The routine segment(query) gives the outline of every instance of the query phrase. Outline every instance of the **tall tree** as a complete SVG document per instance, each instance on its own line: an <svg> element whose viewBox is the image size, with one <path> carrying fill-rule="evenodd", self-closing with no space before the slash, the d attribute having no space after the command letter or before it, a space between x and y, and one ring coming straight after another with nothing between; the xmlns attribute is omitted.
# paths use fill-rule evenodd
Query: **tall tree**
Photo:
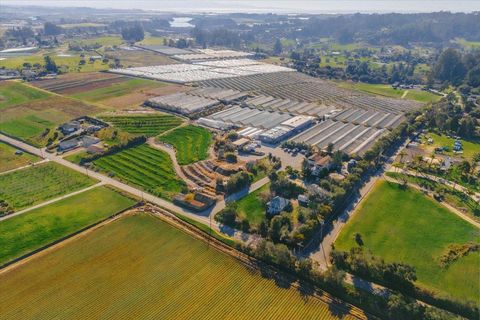
<svg viewBox="0 0 480 320"><path fill-rule="evenodd" d="M444 51L443 51L439 58L437 63L434 68L433 73L436 79L442 81L450 83L456 85L460 84L463 80L465 76L467 71L462 59L461 55L456 49L450 48Z"/></svg>
<svg viewBox="0 0 480 320"><path fill-rule="evenodd" d="M277 38L273 48L273 53L276 55L280 55L282 53L283 49L282 43L281 43L280 39Z"/></svg>

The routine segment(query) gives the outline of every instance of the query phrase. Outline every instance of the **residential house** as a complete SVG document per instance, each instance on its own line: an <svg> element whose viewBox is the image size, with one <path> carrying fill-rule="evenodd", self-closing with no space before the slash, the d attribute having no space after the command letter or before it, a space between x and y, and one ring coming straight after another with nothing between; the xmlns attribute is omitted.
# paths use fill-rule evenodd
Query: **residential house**
<svg viewBox="0 0 480 320"><path fill-rule="evenodd" d="M275 196L271 201L267 203L267 213L270 215L276 215L285 210L290 204L289 200L279 196Z"/></svg>

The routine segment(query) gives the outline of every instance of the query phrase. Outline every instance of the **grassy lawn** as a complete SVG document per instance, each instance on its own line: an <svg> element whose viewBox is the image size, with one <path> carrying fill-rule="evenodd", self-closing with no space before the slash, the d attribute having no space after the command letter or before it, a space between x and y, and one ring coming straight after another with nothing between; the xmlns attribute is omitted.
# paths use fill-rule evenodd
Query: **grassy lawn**
<svg viewBox="0 0 480 320"><path fill-rule="evenodd" d="M136 44L140 45L164 45L164 40L167 38L165 37L147 36L144 39Z"/></svg>
<svg viewBox="0 0 480 320"><path fill-rule="evenodd" d="M99 36L101 37L88 38L90 39L73 40L70 42L78 43L81 45L85 46L89 46L93 45L98 44L102 46L111 46L120 45L124 42L120 36Z"/></svg>
<svg viewBox="0 0 480 320"><path fill-rule="evenodd" d="M93 185L96 181L80 173L53 162L47 162L31 167L5 174L0 176L0 199L4 200L16 211L77 190Z"/></svg>
<svg viewBox="0 0 480 320"><path fill-rule="evenodd" d="M15 154L17 148L5 143L0 142L0 172L4 172L10 170L27 165L40 160L40 158L34 155L25 152L19 156Z"/></svg>
<svg viewBox="0 0 480 320"><path fill-rule="evenodd" d="M101 116L102 119L110 123L115 127L132 134L136 134L150 136L155 136L166 131L174 128L180 125L183 121L182 119L173 115L157 113L156 114L136 115L117 115Z"/></svg>
<svg viewBox="0 0 480 320"><path fill-rule="evenodd" d="M372 94L384 96L393 98L413 100L424 103L433 102L440 100L441 96L436 95L426 91L415 90L411 89L406 90L402 89L393 89L390 85L376 84L360 83L340 82L339 86L350 89L361 91Z"/></svg>
<svg viewBox="0 0 480 320"><path fill-rule="evenodd" d="M111 189L102 186L36 209L0 222L0 265L52 242L94 223L110 216L134 204L134 200L130 199Z"/></svg>
<svg viewBox="0 0 480 320"><path fill-rule="evenodd" d="M279 319L353 319L340 309L307 295L302 295L295 287L282 288L275 281L241 265L236 259L223 254L154 217L144 214L122 218L94 231L86 237L81 237L47 254L7 272L0 274L0 299L6 307L2 313L2 319L74 318L153 319L254 319L258 318Z"/></svg>
<svg viewBox="0 0 480 320"><path fill-rule="evenodd" d="M260 225L261 221L265 218L266 207L262 202L258 194L269 190L269 183L259 189L249 194L243 198L237 201L237 212L239 216L244 219L247 219L250 225Z"/></svg>
<svg viewBox="0 0 480 320"><path fill-rule="evenodd" d="M176 153L177 160L180 165L186 165L206 159L208 156L208 150L212 140L212 134L205 128L189 125L171 131L165 135L159 137L159 140L174 146Z"/></svg>
<svg viewBox="0 0 480 320"><path fill-rule="evenodd" d="M0 83L0 110L8 107L39 99L44 99L49 97L50 95L44 91L39 90L16 81L4 81Z"/></svg>
<svg viewBox="0 0 480 320"><path fill-rule="evenodd" d="M461 140L463 147L463 154L457 154L459 155L454 154L452 150L453 148L455 139L447 137L446 135L439 135L435 133L429 133L427 135L433 139L433 143L430 145L426 145L426 147L429 152L433 152L436 147L440 147L447 146L449 147L449 151L444 153L451 156L462 157L471 161L472 158L475 153L480 153L480 140L472 140L470 141L462 139Z"/></svg>
<svg viewBox="0 0 480 320"><path fill-rule="evenodd" d="M138 89L143 88L147 88L158 87L166 85L166 84L159 82L150 80L142 79L132 79L117 83L113 83L106 87L91 90L79 93L72 95L72 97L82 100L93 102L99 102L108 99L122 96L133 92Z"/></svg>
<svg viewBox="0 0 480 320"><path fill-rule="evenodd" d="M458 300L470 300L476 302L480 301L480 293L477 280L480 276L480 252L473 253L454 262L444 269L440 265L440 259L450 244L464 244L470 242L479 243L480 231L469 223L461 219L431 199L410 187L403 191L398 184L382 181L376 185L374 189L365 200L352 220L348 222L335 243L336 248L340 250L347 250L356 245L354 239L355 233L360 233L366 249L390 262L403 262L415 267L418 279L416 284L435 291L444 296L449 296Z"/></svg>
<svg viewBox="0 0 480 320"><path fill-rule="evenodd" d="M454 189L443 185L439 183L425 178L412 176L399 173L391 172L387 172L386 175L395 179L401 180L399 179L406 179L410 183L416 184L433 191L436 190L441 189L445 190L444 195L445 198L444 201L449 204L456 208L461 210L465 213L470 216L474 219L480 222L480 204L467 195L462 192L454 190Z"/></svg>
<svg viewBox="0 0 480 320"><path fill-rule="evenodd" d="M179 179L175 172L173 165L169 156L166 152L152 148L146 145L142 145L126 149L112 155L105 156L98 159L93 162L95 167L122 181L142 188L148 192L160 197L170 200L186 186L185 182Z"/></svg>

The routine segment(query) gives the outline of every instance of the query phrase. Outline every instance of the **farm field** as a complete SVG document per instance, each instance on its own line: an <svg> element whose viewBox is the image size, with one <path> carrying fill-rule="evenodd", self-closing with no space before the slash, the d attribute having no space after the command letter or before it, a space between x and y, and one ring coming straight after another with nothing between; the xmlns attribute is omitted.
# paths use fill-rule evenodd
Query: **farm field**
<svg viewBox="0 0 480 320"><path fill-rule="evenodd" d="M180 165L187 165L198 161L205 160L208 156L208 151L212 138L212 134L205 128L189 125L178 128L158 138L161 141L170 144L175 147L177 160Z"/></svg>
<svg viewBox="0 0 480 320"><path fill-rule="evenodd" d="M185 182L179 179L175 172L173 165L169 156L166 152L152 148L146 145L142 145L126 149L117 153L99 158L93 162L95 167L118 179L142 188L148 192L160 197L170 200L186 186Z"/></svg>
<svg viewBox="0 0 480 320"><path fill-rule="evenodd" d="M158 65L173 64L178 63L177 61L172 59L167 56L155 53L150 51L140 50L119 50L106 52L106 57L112 60L115 59L120 59L120 64L124 67L134 67L149 66Z"/></svg>
<svg viewBox="0 0 480 320"><path fill-rule="evenodd" d="M359 208L355 216L348 222L335 243L335 247L339 250L348 250L355 245L354 235L359 232L364 243L364 248L370 250L372 254L383 258L388 262L402 262L415 267L419 286L435 291L441 296L449 297L459 300L469 300L477 303L480 299L480 293L477 280L480 276L480 252L474 252L453 262L447 267L441 267L440 260L451 244L479 243L480 230L455 215L431 199L411 188L403 190L399 184L382 181L376 185L374 189Z"/></svg>
<svg viewBox="0 0 480 320"><path fill-rule="evenodd" d="M224 255L156 218L145 214L126 216L69 243L49 253L37 257L25 264L0 274L2 306L7 306L2 312L2 319L49 319L59 317L78 318L147 319L252 319L267 315L269 319L354 319L343 310L300 293L296 289L277 286L274 281L264 277L258 272L245 267L231 257Z"/></svg>
<svg viewBox="0 0 480 320"><path fill-rule="evenodd" d="M48 99L35 100L2 109L2 116L0 119L0 131L12 136L22 139L28 143L38 147L46 145L49 138L54 139L54 133L57 126L74 118L86 115L93 115L103 111L99 107L90 105L80 101L58 96L53 96Z"/></svg>
<svg viewBox="0 0 480 320"><path fill-rule="evenodd" d="M15 154L17 148L5 143L0 142L0 172L4 172L33 163L40 160L40 158L34 155L25 152L19 156Z"/></svg>
<svg viewBox="0 0 480 320"><path fill-rule="evenodd" d="M435 102L441 99L441 96L436 95L429 92L417 90L410 89L406 90L402 89L394 89L389 85L378 84L358 83L341 82L337 84L341 87L365 92L367 93L379 95L387 97L402 99L414 100L422 103Z"/></svg>
<svg viewBox="0 0 480 320"><path fill-rule="evenodd" d="M69 73L60 75L53 79L46 79L34 81L31 82L34 86L63 95L73 95L92 90L110 86L115 83L124 82L130 78L109 73L93 72L89 72L87 73Z"/></svg>
<svg viewBox="0 0 480 320"><path fill-rule="evenodd" d="M90 46L94 45L105 46L117 46L123 43L122 37L118 36L101 36L99 37L95 37L86 39L76 40L72 40L71 42L77 43L83 46Z"/></svg>
<svg viewBox="0 0 480 320"><path fill-rule="evenodd" d="M247 219L250 225L260 225L261 222L265 217L266 208L259 196L261 193L269 190L269 183L259 189L249 194L236 202L237 206L237 212L242 219Z"/></svg>
<svg viewBox="0 0 480 320"><path fill-rule="evenodd" d="M179 126L183 122L181 118L172 115L160 113L154 113L152 114L128 114L110 115L100 116L100 118L118 128L129 133L150 136L155 136L161 133Z"/></svg>
<svg viewBox="0 0 480 320"><path fill-rule="evenodd" d="M94 184L95 180L73 170L52 162L47 162L31 167L1 175L0 176L0 199L4 200L16 211L77 190L85 188Z"/></svg>
<svg viewBox="0 0 480 320"><path fill-rule="evenodd" d="M135 201L122 195L114 190L107 187L101 186L36 209L0 222L0 265L23 255L77 231L92 224L108 217L135 204Z"/></svg>
<svg viewBox="0 0 480 320"><path fill-rule="evenodd" d="M36 89L16 81L2 81L0 84L0 110L12 106L35 100L48 98L50 95L44 91L36 90Z"/></svg>

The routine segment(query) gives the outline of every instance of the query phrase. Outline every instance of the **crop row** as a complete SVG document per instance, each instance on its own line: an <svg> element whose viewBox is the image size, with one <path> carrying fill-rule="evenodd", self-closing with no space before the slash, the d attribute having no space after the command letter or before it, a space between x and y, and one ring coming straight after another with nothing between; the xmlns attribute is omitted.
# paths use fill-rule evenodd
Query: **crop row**
<svg viewBox="0 0 480 320"><path fill-rule="evenodd" d="M127 132L132 133L144 134L154 136L152 135L157 135L163 132L179 126L182 122L180 118L170 115L149 115L147 116L125 116L103 117L104 120L111 123L115 126Z"/></svg>
<svg viewBox="0 0 480 320"><path fill-rule="evenodd" d="M55 163L50 162L48 163L9 173L0 176L0 184L2 187L0 190L0 199L6 200L13 208L18 210L67 193L84 188L94 183L94 180L89 178L84 175L71 170Z"/></svg>
<svg viewBox="0 0 480 320"><path fill-rule="evenodd" d="M171 198L172 195L181 191L184 186L184 182L178 179L173 168L173 165L169 157L165 152L151 148L145 145L130 148L114 154L100 158L94 161L95 165L102 170L113 174L122 180L146 189L148 191L162 197Z"/></svg>

